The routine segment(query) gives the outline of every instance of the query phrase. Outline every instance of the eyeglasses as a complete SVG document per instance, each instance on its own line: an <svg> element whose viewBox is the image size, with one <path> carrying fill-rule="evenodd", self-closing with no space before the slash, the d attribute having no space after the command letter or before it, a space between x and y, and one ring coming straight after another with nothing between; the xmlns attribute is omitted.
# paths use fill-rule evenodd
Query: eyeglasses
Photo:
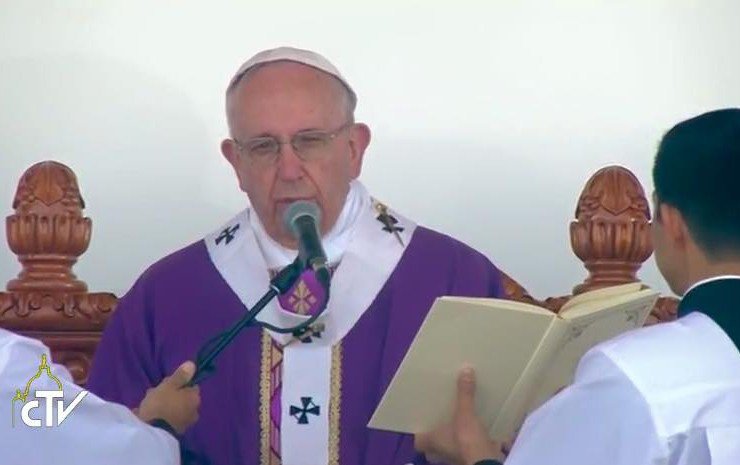
<svg viewBox="0 0 740 465"><path fill-rule="evenodd" d="M296 154L301 160L306 161L319 158L326 153L325 149L341 132L351 126L353 122L349 121L333 131L310 130L298 132L291 137L289 141L282 141L275 137L267 136L254 138L241 142L235 138L233 140L241 152L252 160L261 164L271 164L276 161L283 145L290 144Z"/></svg>

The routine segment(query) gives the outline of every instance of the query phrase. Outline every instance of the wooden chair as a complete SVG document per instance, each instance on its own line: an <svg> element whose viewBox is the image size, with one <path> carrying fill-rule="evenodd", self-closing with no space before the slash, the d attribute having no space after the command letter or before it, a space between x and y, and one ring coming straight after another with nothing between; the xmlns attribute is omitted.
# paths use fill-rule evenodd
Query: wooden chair
<svg viewBox="0 0 740 465"><path fill-rule="evenodd" d="M92 220L83 216L84 204L75 174L68 166L52 161L45 161L32 166L21 177L12 207L16 211L6 219L8 245L20 261L22 268L17 278L7 284L6 292L0 292L0 326L18 333L39 339L50 347L54 361L67 365L78 384L85 385L92 359L103 329L117 302L116 296L107 292L89 293L86 284L73 274L72 266L87 249L91 236ZM589 271L585 281L575 286L570 294L536 300L514 278L504 275L506 293L509 299L538 304L556 312L572 295L602 287L636 281L636 273L652 253L649 206L639 181L628 169L611 165L600 170L588 180L577 203L575 217L570 224L571 248ZM649 318L647 324L675 319L677 302L674 298L661 298Z"/></svg>

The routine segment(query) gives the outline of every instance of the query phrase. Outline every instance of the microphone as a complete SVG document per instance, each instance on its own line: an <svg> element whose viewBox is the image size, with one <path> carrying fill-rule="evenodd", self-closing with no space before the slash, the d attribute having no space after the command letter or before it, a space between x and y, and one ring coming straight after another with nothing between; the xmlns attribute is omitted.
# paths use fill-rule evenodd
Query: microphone
<svg viewBox="0 0 740 465"><path fill-rule="evenodd" d="M305 268L311 268L328 289L329 277L329 271L327 265L327 258L321 242L319 227L321 219L321 213L316 203L308 201L297 201L290 204L283 215L284 224L297 240L299 245L299 259L303 264Z"/></svg>

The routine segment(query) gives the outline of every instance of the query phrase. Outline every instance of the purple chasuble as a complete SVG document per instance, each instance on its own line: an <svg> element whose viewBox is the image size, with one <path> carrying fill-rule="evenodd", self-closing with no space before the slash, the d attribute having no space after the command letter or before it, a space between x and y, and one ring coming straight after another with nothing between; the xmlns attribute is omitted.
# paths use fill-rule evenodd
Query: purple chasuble
<svg viewBox="0 0 740 465"><path fill-rule="evenodd" d="M414 450L412 436L368 429L367 424L434 300L440 296L503 297L500 273L484 256L452 238L418 226L401 259L371 305L332 352L333 365L342 367L336 373L338 402L333 408L338 463L344 465L399 465L427 463ZM211 262L204 241L199 241L161 260L149 268L120 301L105 331L95 356L87 388L103 398L133 407L138 406L148 388L156 385L186 360L192 360L203 343L235 322L244 313L244 306ZM216 359L216 372L201 384L202 401L199 421L185 433L183 444L212 465L259 465L277 463L270 455L270 415L269 394L259 392L280 381L280 374L269 370L281 357L260 329L248 328ZM363 276L355 278L360 285Z"/></svg>

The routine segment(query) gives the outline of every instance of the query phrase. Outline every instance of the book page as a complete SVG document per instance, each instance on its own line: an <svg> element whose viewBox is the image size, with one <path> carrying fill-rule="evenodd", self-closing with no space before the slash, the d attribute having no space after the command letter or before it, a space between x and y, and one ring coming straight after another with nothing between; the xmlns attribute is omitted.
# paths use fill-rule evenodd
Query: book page
<svg viewBox="0 0 740 465"><path fill-rule="evenodd" d="M531 412L554 395L557 391L571 383L580 359L590 349L596 345L627 331L642 327L647 317L654 306L659 294L655 291L646 289L630 296L621 296L610 306L596 313L587 314L571 319L563 319L569 326L560 343L560 348L543 378L538 392L529 408Z"/></svg>
<svg viewBox="0 0 740 465"><path fill-rule="evenodd" d="M522 311L519 306L495 299L460 299L444 297L436 300L384 395L369 424L373 428L408 433L416 433L428 431L451 419L456 393L456 381L460 370L466 362L471 364L477 372L477 411L489 428L519 379L556 315L547 311Z"/></svg>
<svg viewBox="0 0 740 465"><path fill-rule="evenodd" d="M622 305L624 303L640 299L644 296L649 295L657 295L656 291L647 288L636 292L619 294L598 299L580 300L577 304L571 305L558 313L563 319L572 320L582 318L594 313L599 313L609 308ZM608 288L602 290L607 292Z"/></svg>
<svg viewBox="0 0 740 465"><path fill-rule="evenodd" d="M498 414L489 430L489 434L494 440L503 441L511 440L529 412L533 399L539 395L539 388L560 347L565 333L570 327L569 323L559 318L555 318L518 382L512 390L509 397Z"/></svg>
<svg viewBox="0 0 740 465"><path fill-rule="evenodd" d="M575 296L566 302L561 308L559 312L560 315L567 313L572 307L576 307L587 302L599 301L626 294L632 294L641 290L644 285L640 282L635 282L622 285L612 286L589 291Z"/></svg>
<svg viewBox="0 0 740 465"><path fill-rule="evenodd" d="M509 309L518 311L522 311L550 316L554 313L547 309L535 305L517 301L503 299L483 298L462 297L452 296L445 296L444 299L450 302L456 302L478 306L488 307L498 309Z"/></svg>

